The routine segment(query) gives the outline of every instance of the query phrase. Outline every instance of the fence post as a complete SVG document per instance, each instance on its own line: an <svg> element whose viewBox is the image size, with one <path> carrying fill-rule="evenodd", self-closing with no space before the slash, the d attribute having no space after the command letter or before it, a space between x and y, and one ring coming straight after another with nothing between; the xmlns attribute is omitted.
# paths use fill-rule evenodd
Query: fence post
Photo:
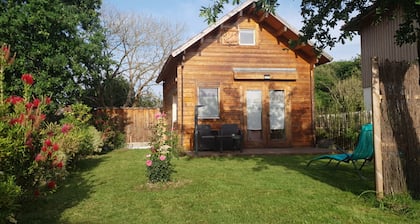
<svg viewBox="0 0 420 224"><path fill-rule="evenodd" d="M381 127L380 121L381 119L381 113L380 106L381 102L379 72L378 58L374 56L371 60L372 64L372 108L373 114L374 140L375 172L376 192L377 198L380 199L384 197L383 167L382 161Z"/></svg>

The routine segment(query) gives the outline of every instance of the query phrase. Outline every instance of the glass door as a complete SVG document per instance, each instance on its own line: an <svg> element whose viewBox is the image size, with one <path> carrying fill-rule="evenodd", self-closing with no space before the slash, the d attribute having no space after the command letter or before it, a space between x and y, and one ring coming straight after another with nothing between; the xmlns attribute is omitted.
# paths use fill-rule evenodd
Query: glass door
<svg viewBox="0 0 420 224"><path fill-rule="evenodd" d="M246 98L247 128L247 132L246 141L256 146L261 146L263 139L263 129L262 116L263 112L262 95L262 90L246 90Z"/></svg>
<svg viewBox="0 0 420 224"><path fill-rule="evenodd" d="M249 89L245 90L246 120L246 130L245 141L248 147L282 147L286 146L287 140L286 132L287 122L286 123L287 116L286 107L287 103L285 91L281 89L273 89L263 88L259 89L255 88L256 89Z"/></svg>
<svg viewBox="0 0 420 224"><path fill-rule="evenodd" d="M283 90L269 90L269 120L268 118L269 126L269 141L280 141L285 140L286 136L285 127L285 120L286 116L285 103L285 91Z"/></svg>

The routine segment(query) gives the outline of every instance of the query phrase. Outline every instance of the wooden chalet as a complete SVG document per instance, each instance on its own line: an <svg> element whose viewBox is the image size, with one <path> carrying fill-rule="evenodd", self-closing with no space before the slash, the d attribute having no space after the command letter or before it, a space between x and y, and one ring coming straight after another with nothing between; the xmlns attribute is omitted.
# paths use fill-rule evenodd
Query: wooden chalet
<svg viewBox="0 0 420 224"><path fill-rule="evenodd" d="M163 82L163 108L171 120L173 127L180 131L182 144L185 149L193 150L194 135L195 109L197 105L204 105L198 109L198 124L209 124L212 129L218 130L224 124L236 124L240 127L242 135L242 147L247 148L272 148L314 146L314 75L313 71L315 66L329 62L332 58L324 53L316 54L313 47L310 43L302 44L296 47L290 47L290 41L298 39L299 33L279 17L269 13L257 12L255 6L255 1L249 0L234 9L219 20L178 48L170 55L157 79L157 83Z"/></svg>

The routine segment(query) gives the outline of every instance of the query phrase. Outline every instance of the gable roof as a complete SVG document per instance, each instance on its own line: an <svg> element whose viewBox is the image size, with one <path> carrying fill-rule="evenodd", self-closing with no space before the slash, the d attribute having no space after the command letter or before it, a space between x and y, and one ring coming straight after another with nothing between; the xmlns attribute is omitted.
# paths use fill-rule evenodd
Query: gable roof
<svg viewBox="0 0 420 224"><path fill-rule="evenodd" d="M254 11L257 0L247 0L229 12L213 24L208 27L198 34L190 39L185 43L173 51L169 56L162 69L156 81L158 83L164 80L164 78L166 71L174 59L180 56L184 52L204 38L209 34L220 26L221 26L233 17L237 15L242 13L247 10ZM271 13L265 13L261 11L255 14L261 18L261 21L258 23L263 23L268 25L275 30L281 31L281 36L278 36L277 38L287 44L289 40L297 40L301 34L301 33L294 28L281 18ZM309 41L307 45L303 45L299 50L312 57L317 57L314 50L313 43ZM325 52L322 51L318 59L317 66L332 61L332 57ZM291 49L295 51L297 49Z"/></svg>

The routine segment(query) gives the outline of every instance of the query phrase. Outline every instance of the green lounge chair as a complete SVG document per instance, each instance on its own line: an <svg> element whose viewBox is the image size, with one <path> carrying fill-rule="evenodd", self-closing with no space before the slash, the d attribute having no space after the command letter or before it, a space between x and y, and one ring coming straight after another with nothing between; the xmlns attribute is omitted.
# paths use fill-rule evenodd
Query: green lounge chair
<svg viewBox="0 0 420 224"><path fill-rule="evenodd" d="M331 163L332 160L338 161L337 166L342 162L346 162L347 163L351 162L361 178L363 177L360 172L363 167L367 161L371 161L373 157L373 151L374 153L373 144L373 129L372 124L366 124L362 126L361 132L359 136L358 142L356 147L352 153L347 153L340 149L339 150L343 153L337 154L322 155L314 158L307 163L307 167L314 161L322 159L330 159L327 165ZM361 166L358 168L356 164L357 160L364 160Z"/></svg>

